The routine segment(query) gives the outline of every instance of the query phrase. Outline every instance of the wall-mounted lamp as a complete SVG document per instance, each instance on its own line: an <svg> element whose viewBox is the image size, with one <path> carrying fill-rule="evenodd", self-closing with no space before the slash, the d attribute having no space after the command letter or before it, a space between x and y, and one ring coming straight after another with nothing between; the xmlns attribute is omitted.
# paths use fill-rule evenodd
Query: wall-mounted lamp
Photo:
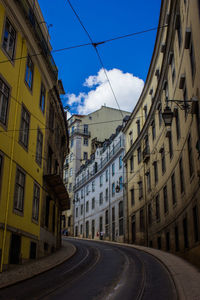
<svg viewBox="0 0 200 300"><path fill-rule="evenodd" d="M168 102L172 102L177 104L178 107L182 110L190 112L192 114L196 114L197 111L196 106L196 105L198 101L196 97L194 97L190 100L168 100L167 98L166 105L166 106L162 115L164 122L165 126L171 126L173 117L174 117L174 113L173 113L168 105Z"/></svg>

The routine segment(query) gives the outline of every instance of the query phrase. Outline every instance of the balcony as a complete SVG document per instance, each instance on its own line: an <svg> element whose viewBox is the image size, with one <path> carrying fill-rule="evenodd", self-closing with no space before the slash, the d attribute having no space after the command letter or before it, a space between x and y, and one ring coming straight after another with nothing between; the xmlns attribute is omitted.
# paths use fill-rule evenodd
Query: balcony
<svg viewBox="0 0 200 300"><path fill-rule="evenodd" d="M90 132L83 129L75 128L70 134L70 138L75 135L80 135L88 137L92 136L91 135L91 133Z"/></svg>
<svg viewBox="0 0 200 300"><path fill-rule="evenodd" d="M143 162L147 163L150 158L150 150L149 146L146 146L143 151Z"/></svg>
<svg viewBox="0 0 200 300"><path fill-rule="evenodd" d="M57 81L58 74L58 70L55 63L50 51L48 41L49 36L44 36L41 29L40 24L37 20L35 15L27 0L15 0L16 4L19 6L23 13L32 31L34 36L38 42L39 45L42 51L41 53L45 59L49 68L53 75L55 80Z"/></svg>

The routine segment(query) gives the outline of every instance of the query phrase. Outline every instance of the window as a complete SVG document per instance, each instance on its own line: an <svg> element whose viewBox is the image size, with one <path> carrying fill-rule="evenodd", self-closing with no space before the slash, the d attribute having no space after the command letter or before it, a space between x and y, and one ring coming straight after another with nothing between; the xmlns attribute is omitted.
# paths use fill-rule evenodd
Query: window
<svg viewBox="0 0 200 300"><path fill-rule="evenodd" d="M86 195L90 194L89 193L89 185L87 185L86 188Z"/></svg>
<svg viewBox="0 0 200 300"><path fill-rule="evenodd" d="M106 171L106 183L108 180L108 168Z"/></svg>
<svg viewBox="0 0 200 300"><path fill-rule="evenodd" d="M115 207L112 207L112 222L115 222Z"/></svg>
<svg viewBox="0 0 200 300"><path fill-rule="evenodd" d="M147 105L145 105L143 109L144 109L145 119L146 121L147 117Z"/></svg>
<svg viewBox="0 0 200 300"><path fill-rule="evenodd" d="M50 104L49 111L49 127L52 131L54 128L54 111L53 106L54 105Z"/></svg>
<svg viewBox="0 0 200 300"><path fill-rule="evenodd" d="M86 204L86 212L90 211L89 210L89 201L87 201Z"/></svg>
<svg viewBox="0 0 200 300"><path fill-rule="evenodd" d="M9 95L10 91L8 87L0 78L0 122L6 125L7 117L8 107Z"/></svg>
<svg viewBox="0 0 200 300"><path fill-rule="evenodd" d="M188 151L188 159L189 165L190 177L193 175L194 171L193 155L192 148L192 143L191 136L190 134L187 141Z"/></svg>
<svg viewBox="0 0 200 300"><path fill-rule="evenodd" d="M140 146L137 150L138 164L141 162L141 148Z"/></svg>
<svg viewBox="0 0 200 300"><path fill-rule="evenodd" d="M176 31L177 29L177 33L178 39L179 49L181 48L182 40L182 31L181 24L180 13L178 13L176 14L175 27Z"/></svg>
<svg viewBox="0 0 200 300"><path fill-rule="evenodd" d="M163 189L163 193L164 205L164 213L167 213L168 211L168 200L167 191L167 187L166 185Z"/></svg>
<svg viewBox="0 0 200 300"><path fill-rule="evenodd" d="M73 160L73 153L71 153L70 156L70 162L74 161Z"/></svg>
<svg viewBox="0 0 200 300"><path fill-rule="evenodd" d="M105 193L106 191L105 197L106 203L108 200L108 188L106 188L106 189Z"/></svg>
<svg viewBox="0 0 200 300"><path fill-rule="evenodd" d="M119 159L119 169L123 168L122 167L122 156L120 156Z"/></svg>
<svg viewBox="0 0 200 300"><path fill-rule="evenodd" d="M71 177L73 173L73 169L71 167L70 170L69 176Z"/></svg>
<svg viewBox="0 0 200 300"><path fill-rule="evenodd" d="M69 183L69 192L72 192L72 183Z"/></svg>
<svg viewBox="0 0 200 300"><path fill-rule="evenodd" d="M81 206L81 215L83 215L83 203Z"/></svg>
<svg viewBox="0 0 200 300"><path fill-rule="evenodd" d="M83 225L81 223L80 228L80 234L83 234Z"/></svg>
<svg viewBox="0 0 200 300"><path fill-rule="evenodd" d="M160 103L158 110L159 126L160 128L162 124L162 107Z"/></svg>
<svg viewBox="0 0 200 300"><path fill-rule="evenodd" d="M83 199L83 189L81 189L81 199Z"/></svg>
<svg viewBox="0 0 200 300"><path fill-rule="evenodd" d="M84 133L87 134L88 134L88 125L86 124L84 124Z"/></svg>
<svg viewBox="0 0 200 300"><path fill-rule="evenodd" d="M184 240L184 247L187 248L189 247L188 236L188 229L187 218L186 216L183 220L183 226Z"/></svg>
<svg viewBox="0 0 200 300"><path fill-rule="evenodd" d="M99 195L99 205L102 205L103 203L103 193L102 191Z"/></svg>
<svg viewBox="0 0 200 300"><path fill-rule="evenodd" d="M170 132L168 136L169 149L170 159L172 158L173 154L173 148L172 137L172 133Z"/></svg>
<svg viewBox="0 0 200 300"><path fill-rule="evenodd" d="M100 178L100 188L103 184L103 175L100 175L99 180Z"/></svg>
<svg viewBox="0 0 200 300"><path fill-rule="evenodd" d="M16 42L16 32L12 25L11 24L8 19L6 19L4 35L3 40L3 45L2 45L4 49L8 55L11 59L12 61L14 57L15 44Z"/></svg>
<svg viewBox="0 0 200 300"><path fill-rule="evenodd" d="M18 211L23 212L24 205L24 201L25 185L25 174L21 169L17 168L16 173L15 194L14 192L14 209Z"/></svg>
<svg viewBox="0 0 200 300"><path fill-rule="evenodd" d="M74 140L72 138L71 140L71 148L72 148L74 144Z"/></svg>
<svg viewBox="0 0 200 300"><path fill-rule="evenodd" d="M178 251L179 251L179 233L178 226L175 226L174 230L175 238L175 250Z"/></svg>
<svg viewBox="0 0 200 300"><path fill-rule="evenodd" d="M137 134L139 137L140 131L140 120L138 120L136 121L137 125Z"/></svg>
<svg viewBox="0 0 200 300"><path fill-rule="evenodd" d="M166 169L165 154L165 152L164 147L160 150L161 156L161 161L162 169L162 173L165 173Z"/></svg>
<svg viewBox="0 0 200 300"><path fill-rule="evenodd" d="M114 176L115 172L115 164L113 162L112 167L112 176Z"/></svg>
<svg viewBox="0 0 200 300"><path fill-rule="evenodd" d="M44 113L45 109L45 100L46 90L42 82L41 84L40 99L40 107L43 113Z"/></svg>
<svg viewBox="0 0 200 300"><path fill-rule="evenodd" d="M123 203L121 200L119 203L119 235L123 235L123 230L124 232L123 227Z"/></svg>
<svg viewBox="0 0 200 300"><path fill-rule="evenodd" d="M150 202L148 205L148 222L149 226L152 225L152 205Z"/></svg>
<svg viewBox="0 0 200 300"><path fill-rule="evenodd" d="M171 177L171 181L172 195L172 202L174 206L176 203L176 191L175 178L175 174L173 173Z"/></svg>
<svg viewBox="0 0 200 300"><path fill-rule="evenodd" d="M142 208L140 211L140 231L144 231L144 211Z"/></svg>
<svg viewBox="0 0 200 300"><path fill-rule="evenodd" d="M83 140L83 144L86 146L88 146L88 138L84 138Z"/></svg>
<svg viewBox="0 0 200 300"><path fill-rule="evenodd" d="M26 68L25 77L25 81L30 89L32 90L33 80L33 74L34 66L30 56L28 55L27 59Z"/></svg>
<svg viewBox="0 0 200 300"><path fill-rule="evenodd" d="M155 161L153 162L154 170L154 176L155 186L157 184L158 180L158 172L157 161Z"/></svg>
<svg viewBox="0 0 200 300"><path fill-rule="evenodd" d="M88 160L88 154L89 153L85 152L83 154L83 160Z"/></svg>
<svg viewBox="0 0 200 300"><path fill-rule="evenodd" d="M123 186L123 180L122 176L120 176L119 181L120 192L121 190L122 192Z"/></svg>
<svg viewBox="0 0 200 300"><path fill-rule="evenodd" d="M196 204L193 208L193 218L194 234L194 240L195 242L199 241L199 231L198 227L199 229L198 222L199 224L198 219L198 208Z"/></svg>
<svg viewBox="0 0 200 300"><path fill-rule="evenodd" d="M135 204L135 196L134 189L133 187L130 191L131 197L131 206L134 206Z"/></svg>
<svg viewBox="0 0 200 300"><path fill-rule="evenodd" d="M180 158L179 163L179 167L180 181L181 193L183 193L185 189L184 186L184 178L183 171L184 173L183 169L182 158Z"/></svg>
<svg viewBox="0 0 200 300"><path fill-rule="evenodd" d="M96 208L95 207L95 198L92 198L92 209Z"/></svg>
<svg viewBox="0 0 200 300"><path fill-rule="evenodd" d="M142 181L140 181L138 182L139 188L139 199L140 201L143 197L143 185Z"/></svg>
<svg viewBox="0 0 200 300"><path fill-rule="evenodd" d="M112 196L116 195L115 194L115 183L112 183Z"/></svg>
<svg viewBox="0 0 200 300"><path fill-rule="evenodd" d="M176 128L177 142L180 138L180 122L178 109L176 109L175 112L175 118L176 124Z"/></svg>
<svg viewBox="0 0 200 300"><path fill-rule="evenodd" d="M162 242L161 237L160 235L157 239L158 249L160 250L162 247Z"/></svg>
<svg viewBox="0 0 200 300"><path fill-rule="evenodd" d="M130 140L130 147L133 143L133 132L131 131L129 132Z"/></svg>
<svg viewBox="0 0 200 300"><path fill-rule="evenodd" d="M191 36L190 41L189 52L190 60L191 68L192 78L194 78L195 70L196 69L195 62L194 50L192 38Z"/></svg>
<svg viewBox="0 0 200 300"><path fill-rule="evenodd" d="M38 223L39 215L39 209L40 193L40 189L38 185L36 184L34 184L33 200L32 215L33 220L37 221Z"/></svg>
<svg viewBox="0 0 200 300"><path fill-rule="evenodd" d="M130 172L133 172L134 166L134 159L133 154L130 159Z"/></svg>
<svg viewBox="0 0 200 300"><path fill-rule="evenodd" d="M76 218L78 218L78 207L76 207Z"/></svg>
<svg viewBox="0 0 200 300"><path fill-rule="evenodd" d="M151 177L150 170L148 170L146 174L147 180L147 190L150 191L151 189Z"/></svg>
<svg viewBox="0 0 200 300"><path fill-rule="evenodd" d="M28 148L29 133L30 117L30 116L27 110L23 107L22 106L21 123L20 128L19 139L20 143L26 148Z"/></svg>
<svg viewBox="0 0 200 300"><path fill-rule="evenodd" d="M156 205L156 220L159 221L160 221L160 207L159 194L156 196L156 201L155 199Z"/></svg>
<svg viewBox="0 0 200 300"><path fill-rule="evenodd" d="M155 124L155 120L153 120L152 124L151 122L152 132L152 139L154 140L156 137L156 131Z"/></svg>
<svg viewBox="0 0 200 300"><path fill-rule="evenodd" d="M42 152L43 140L43 136L42 132L38 129L37 135L37 139L36 154L36 161L41 167L42 159Z"/></svg>
<svg viewBox="0 0 200 300"><path fill-rule="evenodd" d="M95 190L95 181L92 181L92 192L96 191Z"/></svg>
<svg viewBox="0 0 200 300"><path fill-rule="evenodd" d="M174 55L173 53L171 63L171 67L172 81L174 84L175 76L176 76L175 65Z"/></svg>

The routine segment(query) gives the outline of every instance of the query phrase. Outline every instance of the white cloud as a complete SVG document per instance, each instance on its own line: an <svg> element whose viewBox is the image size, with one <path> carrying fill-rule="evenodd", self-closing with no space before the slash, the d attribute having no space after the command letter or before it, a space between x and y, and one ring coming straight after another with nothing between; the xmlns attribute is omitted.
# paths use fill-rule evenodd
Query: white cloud
<svg viewBox="0 0 200 300"><path fill-rule="evenodd" d="M83 85L91 89L88 93L81 93L77 96L74 94L67 94L68 101L68 105L77 104L77 113L82 114L87 114L92 112L100 108L104 104L109 107L118 108L117 104L115 100L108 82L103 69L100 69L97 75L89 76L85 81ZM114 69L106 71L111 84L115 94L121 110L132 111L140 95L144 85L144 81L130 73L124 73L120 70L115 68Z"/></svg>

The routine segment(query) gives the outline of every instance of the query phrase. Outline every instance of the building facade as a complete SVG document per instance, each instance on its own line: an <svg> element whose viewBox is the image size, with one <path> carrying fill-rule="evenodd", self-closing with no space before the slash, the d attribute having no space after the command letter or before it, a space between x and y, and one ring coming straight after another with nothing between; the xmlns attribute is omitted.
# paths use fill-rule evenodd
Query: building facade
<svg viewBox="0 0 200 300"><path fill-rule="evenodd" d="M121 130L123 126L119 126L114 134L103 143L102 147L96 149L95 153L91 157L79 170L76 175L76 183L74 187L74 235L81 237L95 239L101 239L124 242L126 231L125 225L127 224L126 219L126 206L124 185L125 179L125 172L123 162L122 160L125 152L124 145L124 136Z"/></svg>
<svg viewBox="0 0 200 300"><path fill-rule="evenodd" d="M48 188L45 181L46 169L46 162L48 158L47 149L48 139L54 139L55 132L49 130L48 119L50 112L49 106L52 97L56 111L55 117L58 121L58 126L63 142L60 152L56 154L60 172L62 175L62 165L67 147L67 126L59 95L61 84L57 79L58 71L51 54L48 30L37 1L9 0L0 0L0 67L0 186L0 253L1 271L11 265L25 262L29 259L34 259L44 254L43 250L46 246L46 241L41 234L41 225L43 218L43 205ZM54 240L59 239L60 234L57 228L61 209L66 209L68 196L65 189L65 196L64 203L56 192L51 196L56 206L50 210L49 220L55 220L55 231L51 230L50 234L53 240L51 246L56 248L60 242Z"/></svg>
<svg viewBox="0 0 200 300"><path fill-rule="evenodd" d="M199 35L200 27L200 1L186 1L182 0L168 1L163 0L161 6L159 25L152 59L145 85L137 104L132 113L130 119L124 129L126 137L126 154L124 158L127 172L128 220L129 236L129 242L148 246L172 252L182 256L197 264L200 257L200 222L199 218L200 208L199 190L200 186L199 175L200 166L199 127L199 102L200 58L198 54L200 45ZM163 120L165 116L172 117L172 123L166 124Z"/></svg>
<svg viewBox="0 0 200 300"><path fill-rule="evenodd" d="M73 214L74 210L73 205L74 194L73 187L75 185L76 175L82 164L84 164L90 157L92 153L95 153L96 148L102 145L105 139L108 139L115 130L117 126L121 124L124 117L131 114L128 112L119 110L104 106L103 105L100 109L94 112L87 115L74 115L68 120L69 136L69 140L70 152L66 159L64 166L64 180L69 194L71 205L71 209L67 211L63 214L63 228L68 228L69 235L73 235Z"/></svg>

